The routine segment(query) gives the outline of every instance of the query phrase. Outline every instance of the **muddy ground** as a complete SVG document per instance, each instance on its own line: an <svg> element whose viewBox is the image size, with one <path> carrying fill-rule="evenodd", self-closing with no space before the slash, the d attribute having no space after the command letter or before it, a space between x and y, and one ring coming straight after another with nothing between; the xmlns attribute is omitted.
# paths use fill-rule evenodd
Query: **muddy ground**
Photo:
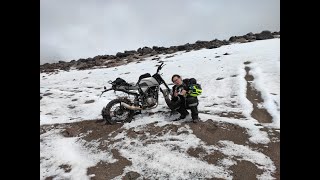
<svg viewBox="0 0 320 180"><path fill-rule="evenodd" d="M160 127L155 125L157 122L146 125L143 130L136 131L132 128L128 129L124 129L122 124L108 125L102 120L97 120L83 121L74 123L50 125L44 125L40 127L40 134L42 134L53 129L61 129L61 132L64 137L80 137L88 142L100 139L100 141L107 140L108 143L100 146L100 150L105 150L115 142L111 139L120 133L126 133L129 138L139 140L145 144L154 143L150 137L153 135L160 137L169 132L173 134L173 135L181 133L190 133L187 131L178 131L179 128L188 124L192 130L194 135L209 145L218 145L218 141L223 140L228 140L233 142L236 144L246 145L253 149L257 150L262 153L271 158L276 167L276 171L272 176L276 179L280 179L280 134L278 131L271 129L263 128L264 131L268 133L271 141L268 145L260 144L262 145L251 143L248 139L249 137L245 129L239 126L232 124L215 122L209 119L195 124L190 122L182 122L179 124L170 124ZM90 179L96 180L105 179L111 179L122 174L125 167L132 164L131 160L125 158L119 153L117 149L112 149L113 158L119 160L110 164L101 162L92 167L88 168L87 175L94 174L96 175ZM256 179L257 175L262 174L262 171L254 164L248 161L242 160L229 168L233 173L234 179ZM202 147L188 149L187 153L191 156L198 158L211 164L215 164L227 155L217 152L209 155ZM128 172L123 179L136 179L141 176L138 172ZM71 167L67 165L60 165L66 171L70 171ZM148 132L148 136L144 135ZM46 179L52 178L51 176Z"/></svg>

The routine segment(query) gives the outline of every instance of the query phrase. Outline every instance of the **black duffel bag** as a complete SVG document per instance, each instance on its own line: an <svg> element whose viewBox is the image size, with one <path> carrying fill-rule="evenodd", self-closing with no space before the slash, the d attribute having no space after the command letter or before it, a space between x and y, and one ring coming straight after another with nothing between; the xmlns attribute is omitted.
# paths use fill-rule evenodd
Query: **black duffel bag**
<svg viewBox="0 0 320 180"><path fill-rule="evenodd" d="M119 77L117 78L116 79L116 80L112 82L112 86L114 87L125 86L129 87L132 86L132 85L128 83L123 79Z"/></svg>

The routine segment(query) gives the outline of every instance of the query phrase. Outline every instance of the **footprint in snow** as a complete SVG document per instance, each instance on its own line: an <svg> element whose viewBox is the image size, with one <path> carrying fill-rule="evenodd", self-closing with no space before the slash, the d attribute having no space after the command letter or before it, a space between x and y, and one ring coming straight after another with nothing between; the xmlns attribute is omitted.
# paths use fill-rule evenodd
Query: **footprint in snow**
<svg viewBox="0 0 320 180"><path fill-rule="evenodd" d="M54 94L52 93L47 93L43 94L43 96L48 96Z"/></svg>
<svg viewBox="0 0 320 180"><path fill-rule="evenodd" d="M70 105L66 106L70 109L73 109L77 106Z"/></svg>
<svg viewBox="0 0 320 180"><path fill-rule="evenodd" d="M95 100L89 100L84 102L86 103L84 104L87 104L95 102Z"/></svg>

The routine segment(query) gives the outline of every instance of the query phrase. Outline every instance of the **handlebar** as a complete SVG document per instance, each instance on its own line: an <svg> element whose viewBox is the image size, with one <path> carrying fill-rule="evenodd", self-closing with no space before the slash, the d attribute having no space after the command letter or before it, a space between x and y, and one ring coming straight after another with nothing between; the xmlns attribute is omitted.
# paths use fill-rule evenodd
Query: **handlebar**
<svg viewBox="0 0 320 180"><path fill-rule="evenodd" d="M163 62L158 66L157 71L157 73L161 70L164 65L163 66L164 62Z"/></svg>

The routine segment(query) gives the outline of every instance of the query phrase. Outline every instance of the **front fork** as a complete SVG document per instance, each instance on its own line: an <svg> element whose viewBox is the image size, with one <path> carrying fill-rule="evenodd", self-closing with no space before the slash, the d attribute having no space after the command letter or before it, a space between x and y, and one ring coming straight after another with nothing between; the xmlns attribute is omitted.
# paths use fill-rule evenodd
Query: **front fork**
<svg viewBox="0 0 320 180"><path fill-rule="evenodd" d="M166 103L168 107L172 110L174 109L174 107L171 101L169 96L170 94L170 89L165 89L164 91L161 87L160 90L162 93L164 97Z"/></svg>

